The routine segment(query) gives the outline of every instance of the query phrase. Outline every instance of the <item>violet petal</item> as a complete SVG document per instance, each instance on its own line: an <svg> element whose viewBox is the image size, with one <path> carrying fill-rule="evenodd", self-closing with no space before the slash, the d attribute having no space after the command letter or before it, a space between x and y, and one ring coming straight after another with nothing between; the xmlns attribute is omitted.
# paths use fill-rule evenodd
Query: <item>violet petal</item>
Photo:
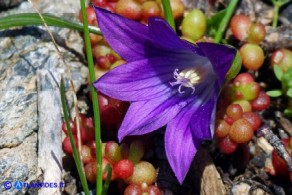
<svg viewBox="0 0 292 195"><path fill-rule="evenodd" d="M199 42L201 43L197 43L197 44L206 57L209 59L213 66L214 70L214 71L217 75L217 78L220 85L222 84L225 78L226 74L231 66L236 54L236 50L234 48L224 45L217 44L204 42Z"/></svg>
<svg viewBox="0 0 292 195"><path fill-rule="evenodd" d="M170 122L167 125L165 136L165 144L166 154L171 167L175 174L179 182L182 183L189 169L198 147L200 143L198 140L194 140L190 127L190 120L194 110L187 106Z"/></svg>
<svg viewBox="0 0 292 195"><path fill-rule="evenodd" d="M193 114L191 118L190 126L194 137L199 140L208 140L212 139L214 131L214 127L215 115L216 101L216 96L214 96L207 101L206 101L197 109L198 111Z"/></svg>
<svg viewBox="0 0 292 195"><path fill-rule="evenodd" d="M212 79L211 77L207 80L200 86L198 95L195 98L195 103L191 106L193 106L193 114L191 117L190 125L194 139L203 140L210 139L213 137L214 131L215 114L218 94L220 88L214 78Z"/></svg>
<svg viewBox="0 0 292 195"><path fill-rule="evenodd" d="M145 58L149 58L161 56L176 57L184 57L184 59L190 59L199 54L197 57L203 53L200 50L197 46L190 44L185 41L180 39L171 28L165 21L159 18L150 18L148 27L138 22L131 20L97 7L94 7L97 17L99 26L105 38L111 47L123 58L128 62L138 60Z"/></svg>
<svg viewBox="0 0 292 195"><path fill-rule="evenodd" d="M148 101L143 101L133 102L128 110L120 128L118 133L118 137L120 141L127 135L140 135L148 133L153 131L165 125L176 116L185 105L193 99L189 97L184 99L183 99L173 94L169 93L165 95L158 98L152 99Z"/></svg>
<svg viewBox="0 0 292 195"><path fill-rule="evenodd" d="M147 26L140 23L110 12L104 9L98 7L94 7L98 22L100 28L104 37L111 47L123 58L127 61L133 61L145 58L145 53L144 49L145 47L145 43L149 41L149 32Z"/></svg>
<svg viewBox="0 0 292 195"><path fill-rule="evenodd" d="M101 92L114 98L126 101L136 101L152 99L172 90L175 91L175 89L171 88L169 82L174 80L173 76L173 72L180 62L181 58L165 58L161 57L159 58L155 58L139 60L122 65L115 68L104 75L93 84ZM185 65L190 65L198 60L192 60L186 61L185 59Z"/></svg>
<svg viewBox="0 0 292 195"><path fill-rule="evenodd" d="M148 24L150 35L151 40L153 45L157 46L158 47L166 49L164 50L169 50L169 52L174 52L178 53L185 52L192 52L191 48L190 50L190 45L185 42L185 41L181 40L166 21L161 18L160 18L153 17L149 18ZM199 48L194 45L195 50L199 50L197 49Z"/></svg>

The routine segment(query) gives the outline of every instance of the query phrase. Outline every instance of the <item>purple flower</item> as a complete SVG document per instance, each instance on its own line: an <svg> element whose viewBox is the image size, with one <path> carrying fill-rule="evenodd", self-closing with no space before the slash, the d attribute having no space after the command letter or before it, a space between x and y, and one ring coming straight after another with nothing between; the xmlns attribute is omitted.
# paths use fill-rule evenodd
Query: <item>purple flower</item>
<svg viewBox="0 0 292 195"><path fill-rule="evenodd" d="M167 124L165 135L165 147L168 160L178 180L181 184L188 171L194 156L202 140L211 139L214 131L215 109L219 90L236 55L236 49L222 45L210 43L198 43L194 45L180 39L167 23L162 18L150 18L147 26L120 16L99 8L95 8L99 26L105 38L109 44L127 63L110 71L94 83L95 87L103 93L117 99L132 102L118 133L118 137L120 141L127 135L141 135L154 131Z"/></svg>

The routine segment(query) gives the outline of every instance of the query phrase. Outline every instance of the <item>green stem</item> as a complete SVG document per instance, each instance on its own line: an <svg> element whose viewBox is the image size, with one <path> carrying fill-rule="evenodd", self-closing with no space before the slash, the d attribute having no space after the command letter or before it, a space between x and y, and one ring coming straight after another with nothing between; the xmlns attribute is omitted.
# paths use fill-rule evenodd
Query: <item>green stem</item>
<svg viewBox="0 0 292 195"><path fill-rule="evenodd" d="M274 11L273 9L274 14L273 18L272 27L275 28L278 26L279 12L280 8L284 5L292 1L290 0L272 0L272 2L274 6Z"/></svg>
<svg viewBox="0 0 292 195"><path fill-rule="evenodd" d="M171 6L169 0L162 0L162 2L164 13L165 19L173 29L175 31L176 31L175 28L175 24L172 12Z"/></svg>
<svg viewBox="0 0 292 195"><path fill-rule="evenodd" d="M85 9L85 0L81 0L80 2L84 29L84 35L88 65L90 82L90 87L92 95L92 99L94 116L95 136L96 144L96 158L97 168L96 189L96 194L99 195L102 193L102 149L101 143L100 122L100 114L98 108L98 95L92 83L96 80L95 76L94 65L91 46L89 35L89 31L88 26L86 13Z"/></svg>
<svg viewBox="0 0 292 195"><path fill-rule="evenodd" d="M279 11L280 7L279 4L275 3L274 6L274 13L272 25L273 28L276 28L278 24Z"/></svg>
<svg viewBox="0 0 292 195"><path fill-rule="evenodd" d="M74 140L72 131L69 120L68 111L70 109L68 109L65 95L64 84L63 80L61 80L60 88L61 100L63 110L64 118L68 132L69 137L73 152L73 156L81 182L85 195L89 195L89 189L87 183L87 182L81 162L79 154Z"/></svg>
<svg viewBox="0 0 292 195"><path fill-rule="evenodd" d="M233 14L235 9L238 2L238 0L231 0L227 8L226 13L221 22L217 30L214 41L216 43L220 43L222 39L223 35L224 34L226 30L230 20Z"/></svg>
<svg viewBox="0 0 292 195"><path fill-rule="evenodd" d="M24 14L19 14L11 15L4 17L0 18L0 30L5 29L11 28L12 27L25 26L40 25L44 25L44 24L40 17L37 13L22 13ZM42 14L43 17L48 26L52 26L63 27L75 30L82 31L83 31L83 24L67 20L60 17L53 16L49 14ZM98 27L94 27L90 26L89 29L90 32L96 34L101 35L101 33Z"/></svg>

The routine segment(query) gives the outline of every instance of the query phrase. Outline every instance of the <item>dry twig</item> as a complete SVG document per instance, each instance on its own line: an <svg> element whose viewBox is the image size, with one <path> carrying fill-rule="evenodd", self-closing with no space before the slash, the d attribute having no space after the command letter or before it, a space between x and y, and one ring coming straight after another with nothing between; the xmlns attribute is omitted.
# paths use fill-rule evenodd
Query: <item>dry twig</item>
<svg viewBox="0 0 292 195"><path fill-rule="evenodd" d="M267 125L264 125L262 129L260 129L260 131L263 135L274 148L278 155L284 159L288 166L288 168L291 175L292 173L292 160L291 156L290 156L282 142L272 131Z"/></svg>

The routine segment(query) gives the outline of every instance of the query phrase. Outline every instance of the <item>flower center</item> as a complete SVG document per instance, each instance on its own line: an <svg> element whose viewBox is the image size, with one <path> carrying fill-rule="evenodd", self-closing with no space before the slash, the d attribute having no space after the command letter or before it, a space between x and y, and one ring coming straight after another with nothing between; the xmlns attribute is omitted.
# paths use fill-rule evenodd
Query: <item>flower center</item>
<svg viewBox="0 0 292 195"><path fill-rule="evenodd" d="M192 68L187 68L189 69L184 69L183 71L179 72L178 68L174 70L173 76L176 81L170 83L171 86L179 85L178 90L179 93L182 94L186 92L183 89L183 87L192 89L192 95L195 91L195 85L196 85L200 82L201 78L196 69Z"/></svg>

